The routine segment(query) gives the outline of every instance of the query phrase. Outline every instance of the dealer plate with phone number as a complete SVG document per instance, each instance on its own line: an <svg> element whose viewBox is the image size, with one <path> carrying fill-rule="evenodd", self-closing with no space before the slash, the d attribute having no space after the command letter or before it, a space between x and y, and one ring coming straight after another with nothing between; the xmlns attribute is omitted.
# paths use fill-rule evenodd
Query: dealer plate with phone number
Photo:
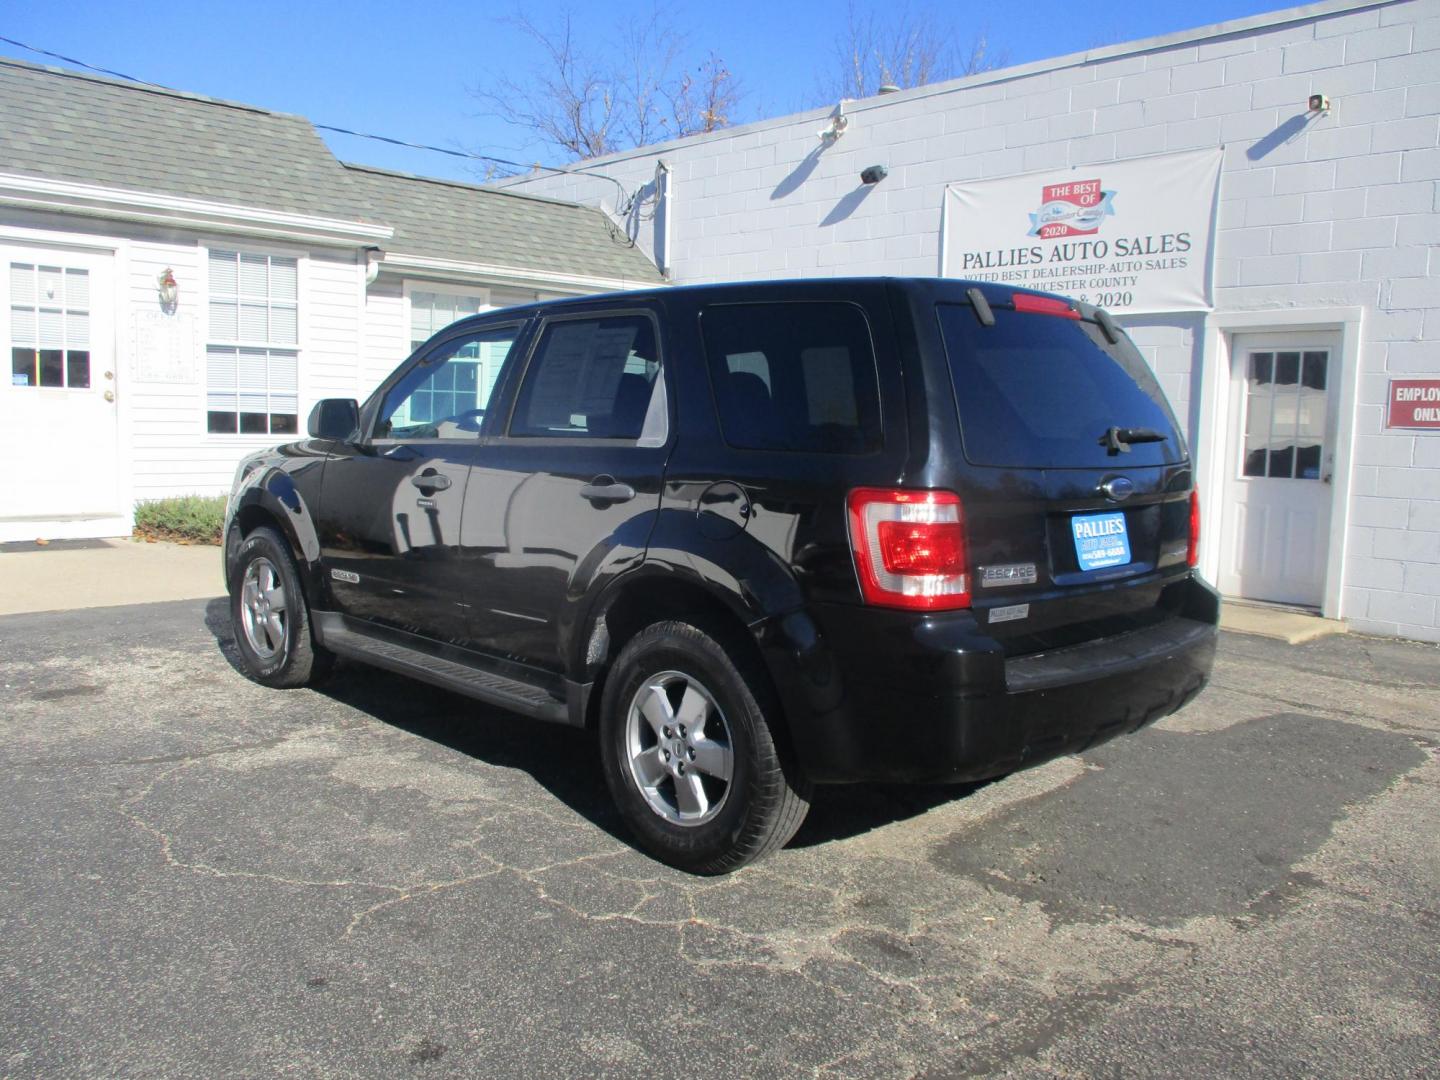
<svg viewBox="0 0 1440 1080"><path fill-rule="evenodd" d="M1132 560L1124 512L1109 512L1100 514L1078 515L1070 519L1080 570L1087 571L1127 564Z"/></svg>

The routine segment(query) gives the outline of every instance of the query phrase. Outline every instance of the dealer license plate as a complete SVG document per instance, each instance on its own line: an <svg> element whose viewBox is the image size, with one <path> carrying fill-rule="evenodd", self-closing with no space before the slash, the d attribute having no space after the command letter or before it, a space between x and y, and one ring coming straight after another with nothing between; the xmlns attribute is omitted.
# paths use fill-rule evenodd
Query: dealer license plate
<svg viewBox="0 0 1440 1080"><path fill-rule="evenodd" d="M1127 564L1132 560L1124 512L1109 512L1100 514L1078 515L1070 519L1080 569L1086 571Z"/></svg>

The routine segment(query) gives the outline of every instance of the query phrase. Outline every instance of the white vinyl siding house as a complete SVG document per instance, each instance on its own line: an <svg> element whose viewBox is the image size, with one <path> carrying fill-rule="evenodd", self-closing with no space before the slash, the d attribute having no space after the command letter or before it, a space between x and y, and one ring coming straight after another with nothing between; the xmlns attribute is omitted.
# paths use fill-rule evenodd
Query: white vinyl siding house
<svg viewBox="0 0 1440 1080"><path fill-rule="evenodd" d="M0 541L128 534L136 500L228 491L238 461L253 450L297 437L314 402L327 397L363 398L428 335L467 313L554 296L657 283L663 279L643 252L619 243L601 212L574 204L344 165L335 159L306 120L246 106L0 58L0 331L12 371L0 389L0 426L49 467L0 477ZM494 378L492 357L474 356L476 380ZM243 154L246 170L213 167ZM164 281L175 284L174 302L164 300Z"/></svg>

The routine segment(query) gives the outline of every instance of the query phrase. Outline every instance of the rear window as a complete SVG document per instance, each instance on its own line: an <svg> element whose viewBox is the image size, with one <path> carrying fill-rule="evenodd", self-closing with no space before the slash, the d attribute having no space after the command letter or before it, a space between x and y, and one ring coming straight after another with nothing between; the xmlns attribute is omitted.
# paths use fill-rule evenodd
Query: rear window
<svg viewBox="0 0 1440 1080"><path fill-rule="evenodd" d="M860 309L850 304L797 302L715 305L701 315L702 333L725 442L738 448L849 454L869 453L881 444L878 383L868 324Z"/></svg>
<svg viewBox="0 0 1440 1080"><path fill-rule="evenodd" d="M972 464L1002 467L1128 467L1177 463L1184 460L1184 449L1171 412L1157 381L1134 346L1125 338L1111 346L1097 325L1077 320L995 309L996 326L982 326L971 306L940 303L937 308L959 411L965 455ZM1110 427L1149 428L1166 435L1164 442L1134 443L1128 453L1111 455L1101 441Z"/></svg>

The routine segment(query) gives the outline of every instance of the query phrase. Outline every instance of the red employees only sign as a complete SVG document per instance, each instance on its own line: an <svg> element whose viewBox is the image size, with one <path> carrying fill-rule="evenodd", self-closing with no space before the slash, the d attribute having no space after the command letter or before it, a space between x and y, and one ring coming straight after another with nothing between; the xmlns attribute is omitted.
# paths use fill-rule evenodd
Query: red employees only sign
<svg viewBox="0 0 1440 1080"><path fill-rule="evenodd" d="M1440 379L1422 379L1418 380L1391 380L1386 427L1391 428L1440 429Z"/></svg>

